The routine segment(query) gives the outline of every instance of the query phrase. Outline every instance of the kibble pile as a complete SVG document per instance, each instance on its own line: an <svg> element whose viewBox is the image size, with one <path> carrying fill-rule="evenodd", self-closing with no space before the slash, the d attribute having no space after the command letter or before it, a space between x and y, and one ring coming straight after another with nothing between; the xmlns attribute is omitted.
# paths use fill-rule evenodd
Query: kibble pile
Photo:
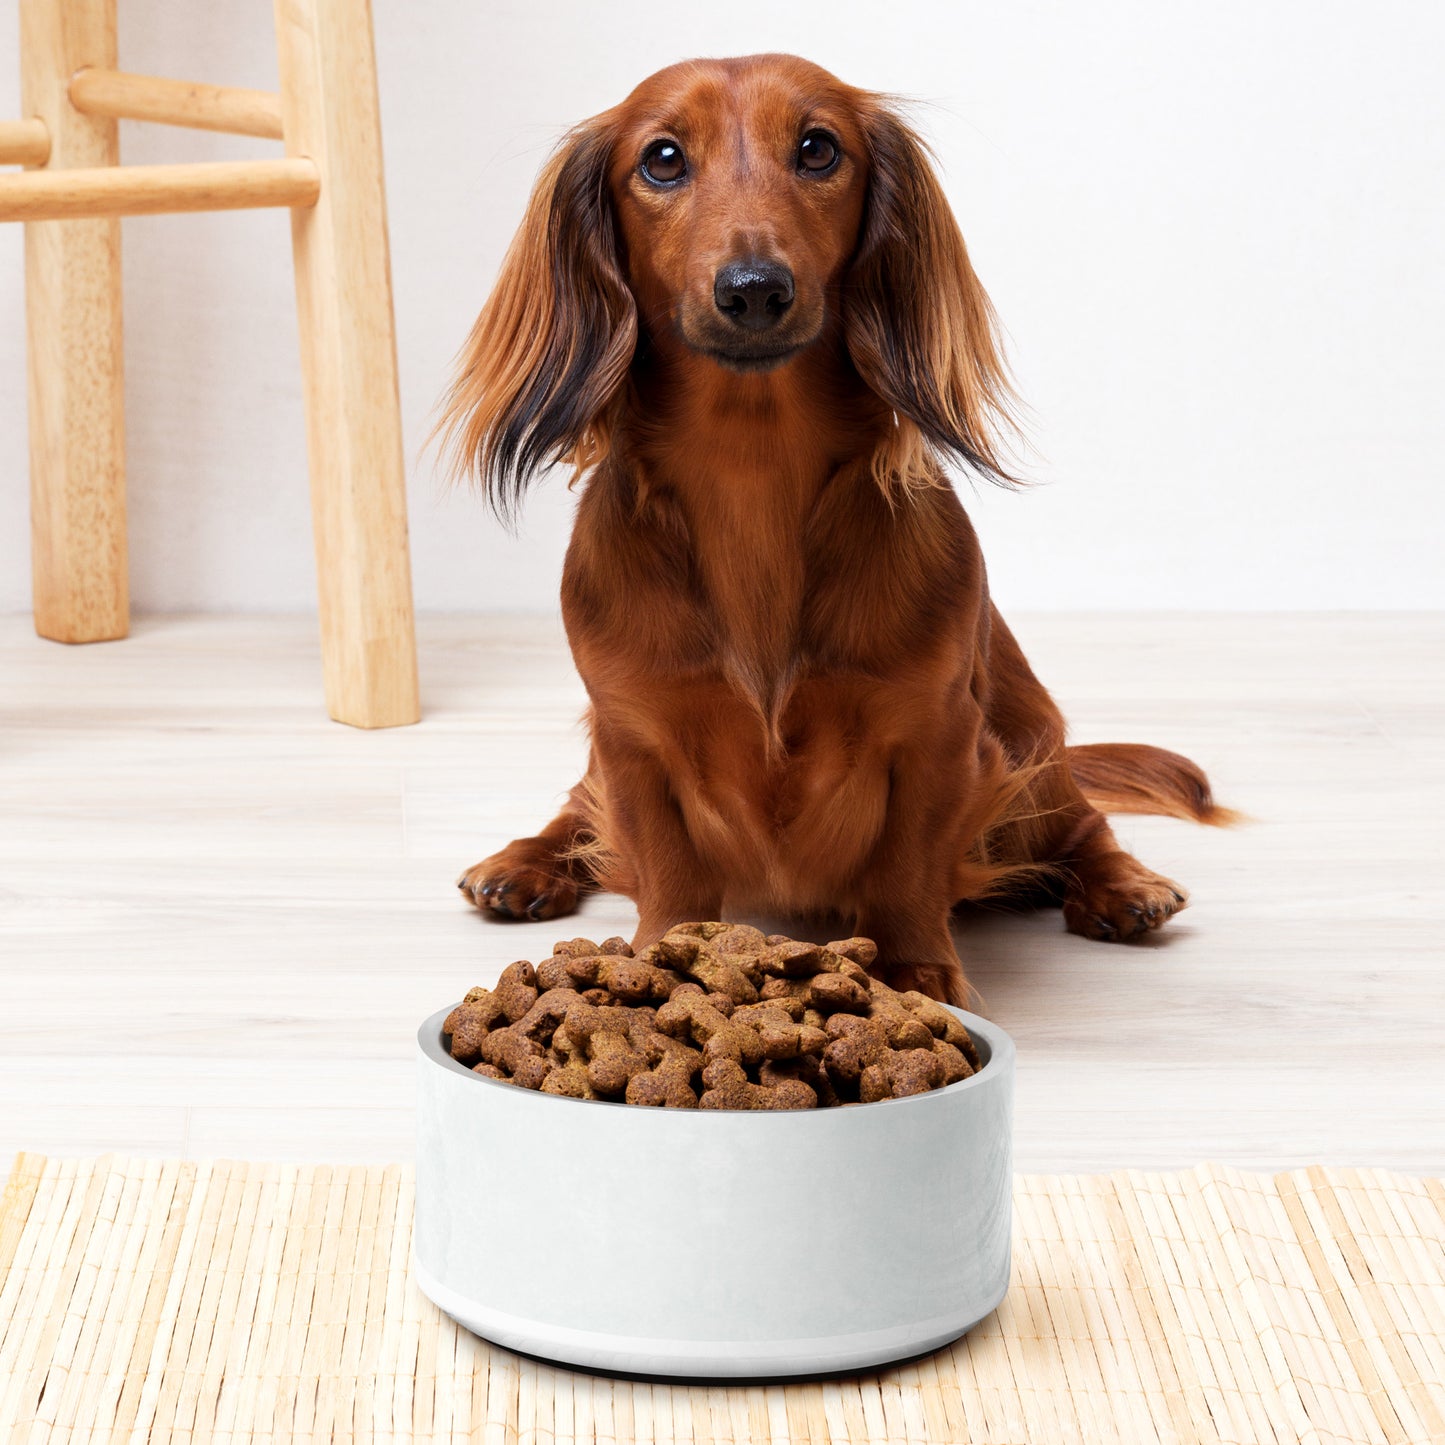
<svg viewBox="0 0 1445 1445"><path fill-rule="evenodd" d="M623 939L562 941L542 963L516 962L504 969L495 989L473 988L442 1025L452 1056L478 1073L544 1093L649 1106L715 1109L799 1109L873 1102L930 1091L969 1077L980 1065L972 1039L952 1013L920 992L896 992L866 972L878 952L870 939L856 938L820 945L765 934L747 925L707 922L680 925L637 956Z"/></svg>

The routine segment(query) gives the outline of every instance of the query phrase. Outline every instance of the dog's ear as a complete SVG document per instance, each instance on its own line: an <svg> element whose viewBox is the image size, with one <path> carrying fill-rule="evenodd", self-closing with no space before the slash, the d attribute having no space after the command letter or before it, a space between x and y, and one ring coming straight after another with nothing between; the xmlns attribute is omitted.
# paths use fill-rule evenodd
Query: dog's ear
<svg viewBox="0 0 1445 1445"><path fill-rule="evenodd" d="M926 450L959 460L990 481L1013 482L1000 456L998 430L1011 427L1011 391L1001 353L992 306L971 265L963 238L921 140L888 103L877 97L863 116L869 154L869 189L859 246L845 281L843 307L847 345L860 375L898 415L900 434L875 470L884 486L910 477Z"/></svg>
<svg viewBox="0 0 1445 1445"><path fill-rule="evenodd" d="M478 477L498 515L510 522L528 484L540 469L557 462L569 462L580 471L606 454L610 410L633 357L637 333L635 304L623 273L607 180L611 130L604 115L572 131L540 174L521 226L506 255L498 279L462 351L458 372L436 430L446 437L455 472Z"/></svg>

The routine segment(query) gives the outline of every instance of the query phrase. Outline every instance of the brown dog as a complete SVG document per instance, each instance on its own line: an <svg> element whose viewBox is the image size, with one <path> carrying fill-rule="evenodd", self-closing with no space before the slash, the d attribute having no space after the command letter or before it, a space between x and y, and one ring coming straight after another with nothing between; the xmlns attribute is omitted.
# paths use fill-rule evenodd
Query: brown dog
<svg viewBox="0 0 1445 1445"><path fill-rule="evenodd" d="M1062 903L1068 928L1094 938L1126 941L1158 926L1185 905L1185 892L1120 849L1100 808L1223 821L1201 770L1179 755L1137 745L1066 746L1064 721L990 601L977 539L943 470L946 459L1006 481L995 434L1009 399L990 306L921 144L888 103L794 57L769 55L676 65L646 80L623 104L575 129L543 172L496 286L471 335L444 419L462 466L477 473L505 517L538 469L566 460L586 479L565 564L561 605L574 657L590 698L591 760L566 809L536 836L518 840L468 871L458 885L477 906L502 918L546 919L572 911L582 890L606 886L637 901L640 947L677 922L747 911L841 915L880 946L878 971L895 984L961 1003L967 988L948 930L954 903L1010 890Z"/></svg>

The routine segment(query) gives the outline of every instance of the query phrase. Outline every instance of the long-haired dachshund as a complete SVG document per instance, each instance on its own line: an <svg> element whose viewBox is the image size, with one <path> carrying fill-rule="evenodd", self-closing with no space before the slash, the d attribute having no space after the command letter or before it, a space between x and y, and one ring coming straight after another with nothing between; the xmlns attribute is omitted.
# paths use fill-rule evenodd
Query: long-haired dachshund
<svg viewBox="0 0 1445 1445"><path fill-rule="evenodd" d="M877 972L896 985L962 1003L968 989L948 929L954 904L1007 891L1061 904L1068 929L1098 940L1133 940L1185 906L1185 891L1120 848L1101 809L1223 822L1203 773L1184 757L1142 745L1065 746L1065 722L990 600L978 541L944 470L951 460L990 480L1009 481L997 439L1010 399L991 308L922 144L890 103L795 57L768 55L677 64L644 81L621 105L575 128L543 171L496 285L471 334L442 419L461 469L477 473L504 518L540 469L565 461L585 480L563 573L562 610L573 655L590 698L591 762L559 817L468 870L458 885L479 908L501 918L547 919L571 912L586 889L611 888L636 900L640 948L680 921L746 913L840 916L879 945Z"/></svg>

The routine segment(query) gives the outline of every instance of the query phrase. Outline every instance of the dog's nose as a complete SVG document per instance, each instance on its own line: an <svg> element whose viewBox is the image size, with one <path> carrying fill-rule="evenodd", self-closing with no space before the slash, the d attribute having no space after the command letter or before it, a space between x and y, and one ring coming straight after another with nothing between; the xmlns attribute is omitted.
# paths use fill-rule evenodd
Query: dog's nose
<svg viewBox="0 0 1445 1445"><path fill-rule="evenodd" d="M720 268L715 277L714 295L717 307L735 323L750 330L763 330L776 325L791 304L794 296L794 279L791 270L784 264L773 261L746 260L730 263Z"/></svg>

